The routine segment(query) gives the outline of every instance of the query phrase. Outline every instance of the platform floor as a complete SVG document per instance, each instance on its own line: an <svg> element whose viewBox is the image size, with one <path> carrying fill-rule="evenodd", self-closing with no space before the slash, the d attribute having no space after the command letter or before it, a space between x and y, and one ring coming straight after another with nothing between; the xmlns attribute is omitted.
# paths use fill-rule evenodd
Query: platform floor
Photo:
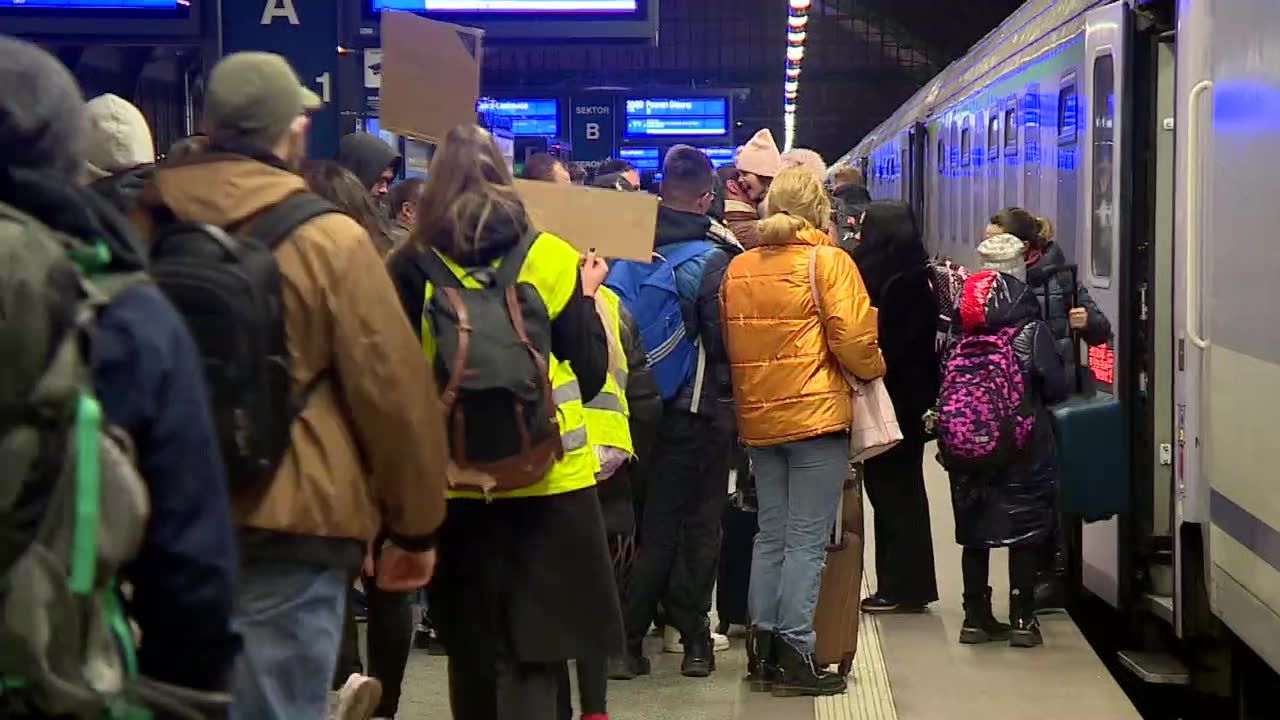
<svg viewBox="0 0 1280 720"><path fill-rule="evenodd" d="M656 670L651 677L610 685L610 717L614 720L929 720L1138 720L1140 716L1102 665L1070 618L1064 614L1042 617L1045 647L1018 651L1002 645L961 646L956 641L962 621L959 549L954 543L947 477L931 458L926 471L941 600L927 614L863 619L857 665L848 695L835 698L782 700L749 692L741 681L745 671L745 655L740 639L729 652L718 654L718 672L709 680L692 680L679 676L679 656L661 654L659 640L650 640ZM404 685L400 720L435 720L449 717L443 659L414 651ZM997 616L1007 615L1007 553L993 553L991 582L995 591ZM874 537L868 537L866 554L869 583L874 588ZM872 527L868 504L867 528Z"/></svg>

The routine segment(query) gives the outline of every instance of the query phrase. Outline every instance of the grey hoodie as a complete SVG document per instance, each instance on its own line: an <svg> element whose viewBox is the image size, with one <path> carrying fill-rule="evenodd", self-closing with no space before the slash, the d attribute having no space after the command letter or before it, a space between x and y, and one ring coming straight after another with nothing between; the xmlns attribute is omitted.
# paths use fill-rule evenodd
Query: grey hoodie
<svg viewBox="0 0 1280 720"><path fill-rule="evenodd" d="M385 170L389 168L398 172L401 159L400 155L385 142L375 135L367 133L353 133L343 137L340 141L337 162L355 175L366 189L371 189Z"/></svg>

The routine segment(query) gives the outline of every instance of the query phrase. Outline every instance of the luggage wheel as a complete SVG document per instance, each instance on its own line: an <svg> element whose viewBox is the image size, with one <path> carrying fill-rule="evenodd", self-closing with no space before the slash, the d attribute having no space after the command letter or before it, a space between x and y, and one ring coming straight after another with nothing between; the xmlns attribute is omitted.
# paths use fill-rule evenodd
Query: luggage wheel
<svg viewBox="0 0 1280 720"><path fill-rule="evenodd" d="M841 676L846 678L851 674L854 658L853 654L846 654L841 660L838 666L838 671Z"/></svg>

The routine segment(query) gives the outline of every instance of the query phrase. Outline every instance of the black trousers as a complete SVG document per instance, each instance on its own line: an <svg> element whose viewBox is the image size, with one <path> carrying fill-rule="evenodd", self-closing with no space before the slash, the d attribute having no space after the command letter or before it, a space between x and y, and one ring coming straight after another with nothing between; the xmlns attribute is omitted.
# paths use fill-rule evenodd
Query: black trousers
<svg viewBox="0 0 1280 720"><path fill-rule="evenodd" d="M412 608L413 593L387 592L377 588L374 578L365 577L362 581L367 601L367 674L379 680L382 686L382 696L374 716L392 718L397 714L403 679L411 648L413 631ZM343 637L334 680L335 689L341 687L350 673L366 673L359 656L358 632L352 609L352 602L347 602L345 611Z"/></svg>
<svg viewBox="0 0 1280 720"><path fill-rule="evenodd" d="M607 659L595 659L593 660L577 660L575 664L579 687L580 715L603 714L607 712ZM572 720L574 716L572 702L572 689L567 662L558 679L558 707L557 716L559 720Z"/></svg>
<svg viewBox="0 0 1280 720"><path fill-rule="evenodd" d="M928 500L926 492L923 465L925 444L922 439L907 439L887 452L864 463L864 486L874 511L874 523L877 585L876 594L885 599L908 605L925 605L938 599Z"/></svg>
<svg viewBox="0 0 1280 720"><path fill-rule="evenodd" d="M1009 583L1011 588L1029 596L1033 593L1036 576L1039 567L1042 548L1041 544L1028 544L1009 547ZM965 547L962 551L962 571L965 595L983 595L988 587L989 577L990 550L985 548L975 548Z"/></svg>
<svg viewBox="0 0 1280 720"><path fill-rule="evenodd" d="M665 413L654 450L654 460L645 498L640 545L625 606L624 615L629 652L638 653L660 600L667 613L667 622L681 632L686 641L709 641L708 621L720 547L721 516L727 492L727 480L731 438L708 419L685 412L671 411Z"/></svg>
<svg viewBox="0 0 1280 720"><path fill-rule="evenodd" d="M450 702L453 720L557 720L557 696L560 678L565 668L564 663L519 663L507 658L499 658L496 662L479 659L471 660L464 654L449 656L448 671Z"/></svg>

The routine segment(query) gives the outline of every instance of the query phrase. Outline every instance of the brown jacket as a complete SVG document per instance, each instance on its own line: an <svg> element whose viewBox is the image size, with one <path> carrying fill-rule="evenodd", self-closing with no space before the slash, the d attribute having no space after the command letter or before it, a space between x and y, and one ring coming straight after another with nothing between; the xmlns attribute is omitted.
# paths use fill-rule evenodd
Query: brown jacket
<svg viewBox="0 0 1280 720"><path fill-rule="evenodd" d="M749 203L733 199L727 199L725 205L725 223L745 249L749 250L760 245L759 218L757 208Z"/></svg>
<svg viewBox="0 0 1280 720"><path fill-rule="evenodd" d="M826 233L810 229L802 230L785 244L759 246L735 258L729 265L721 291L722 310L742 440L747 446L765 447L848 430L851 423L851 390L843 372L868 380L883 376L886 368L877 341L877 316L858 272L850 256L834 244ZM814 259L813 281L821 304L815 303L810 277L810 258Z"/></svg>
<svg viewBox="0 0 1280 720"><path fill-rule="evenodd" d="M444 518L446 449L442 405L412 328L407 323L393 285L366 232L348 216L329 213L303 224L275 253L283 277L287 338L294 389L305 388L321 377L292 428L292 446L266 491L233 496L236 519L243 528L293 536L367 542L383 529L410 550L426 546ZM159 206L168 207L179 219L234 229L291 195L306 190L305 181L291 172L238 155L209 155L160 168L144 193L135 220L146 237L151 237L153 216Z"/></svg>

